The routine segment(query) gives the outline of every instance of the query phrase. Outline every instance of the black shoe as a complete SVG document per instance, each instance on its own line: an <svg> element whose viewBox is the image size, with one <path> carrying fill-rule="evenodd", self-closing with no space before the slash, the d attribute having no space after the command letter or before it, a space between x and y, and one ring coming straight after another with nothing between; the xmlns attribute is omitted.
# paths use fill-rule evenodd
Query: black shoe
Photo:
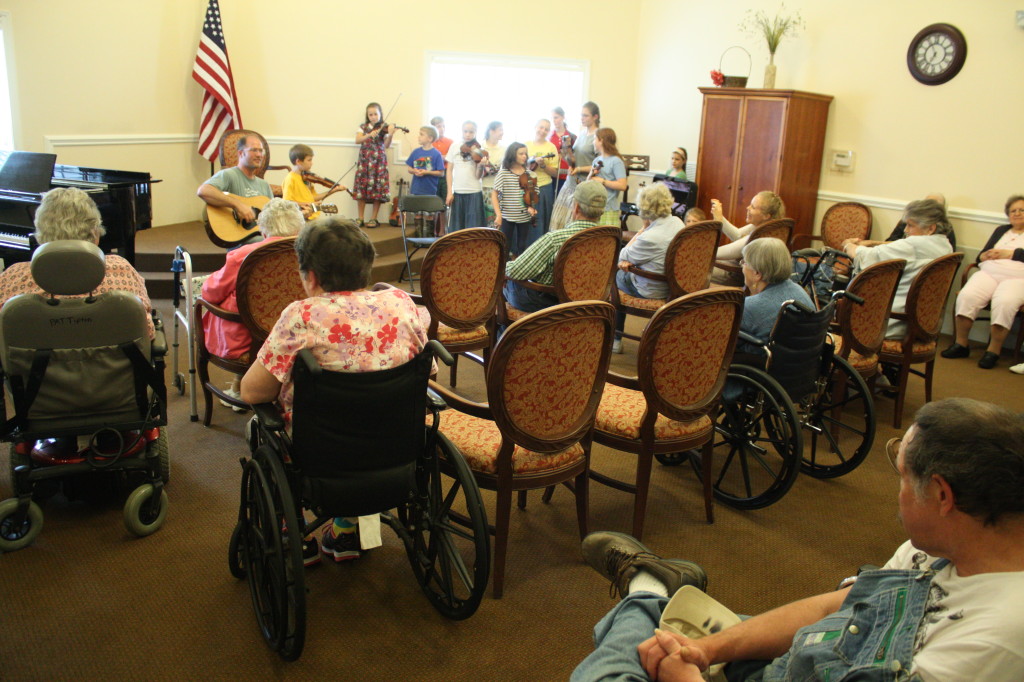
<svg viewBox="0 0 1024 682"><path fill-rule="evenodd" d="M629 583L641 570L648 572L665 586L669 597L685 585L692 585L703 591L707 588L707 577L705 571L697 564L689 561L664 559L650 552L648 548L631 536L614 532L593 532L584 538L581 549L583 557L591 567L611 581L610 594L614 597L617 591L620 597L627 596Z"/></svg>
<svg viewBox="0 0 1024 682"><path fill-rule="evenodd" d="M970 353L970 349L955 342L940 353L942 357L950 359L963 358L968 357Z"/></svg>
<svg viewBox="0 0 1024 682"><path fill-rule="evenodd" d="M979 359L978 366L983 369L991 369L995 367L1000 356L996 353L986 351L983 356Z"/></svg>

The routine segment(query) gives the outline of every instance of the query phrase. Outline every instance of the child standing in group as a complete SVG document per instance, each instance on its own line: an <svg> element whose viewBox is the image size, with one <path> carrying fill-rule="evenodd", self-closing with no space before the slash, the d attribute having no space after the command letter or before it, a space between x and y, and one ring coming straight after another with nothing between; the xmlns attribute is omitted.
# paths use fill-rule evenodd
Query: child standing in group
<svg viewBox="0 0 1024 682"><path fill-rule="evenodd" d="M440 153L445 164L444 170L447 170L447 157L453 142L452 139L445 137L445 122L442 116L436 116L430 119L430 124L436 128L438 136L433 145ZM448 187L447 174L442 174L439 180L437 195L442 199L446 199L448 195ZM443 213L439 218L438 233L442 235L445 231L445 218Z"/></svg>
<svg viewBox="0 0 1024 682"><path fill-rule="evenodd" d="M686 181L687 177L685 168L688 158L687 150L682 147L677 147L671 154L671 167L664 173L670 178L674 180Z"/></svg>
<svg viewBox="0 0 1024 682"><path fill-rule="evenodd" d="M537 123L535 130L535 140L526 143L528 154L528 159L534 161L528 168L536 172L539 197L536 219L528 234L526 246L530 246L548 229L554 197L554 178L559 174L559 161L557 147L547 139L551 129L551 123L546 119L540 119Z"/></svg>
<svg viewBox="0 0 1024 682"><path fill-rule="evenodd" d="M311 182L304 177L304 173L310 173L312 168L314 155L313 151L308 145L298 144L292 147L289 152L289 159L292 164L292 169L286 177L282 186L283 199L298 202L308 220L317 219L322 214L318 211L312 212L313 204L321 201L335 192L347 191L346 187L340 184L323 192L314 193Z"/></svg>
<svg viewBox="0 0 1024 682"><path fill-rule="evenodd" d="M444 161L439 151L432 146L437 137L437 131L431 124L420 128L418 138L419 147L409 154L406 162L409 168L409 173L414 176L410 186L410 195L437 195L440 177L444 174ZM436 236L433 234L424 234L425 230L421 229L420 236Z"/></svg>
<svg viewBox="0 0 1024 682"><path fill-rule="evenodd" d="M478 162L474 159L473 152L479 152L479 145L476 141L477 125L472 121L466 121L462 126L462 144L457 146L452 144L446 159L447 189L446 203L450 208L450 220L448 226L448 233L469 227L477 227L484 226L484 205L481 181L478 174ZM472 150L466 154L461 151L463 147Z"/></svg>
<svg viewBox="0 0 1024 682"><path fill-rule="evenodd" d="M616 146L617 136L612 128L600 128L596 134L594 144L595 149L598 155L593 162L593 168L601 164L600 170L593 174L592 179L597 180L605 187L607 194L605 211L598 224L603 225L620 226L620 196L622 191L626 189L628 181L624 162L619 154Z"/></svg>
<svg viewBox="0 0 1024 682"><path fill-rule="evenodd" d="M374 228L379 226L378 216L381 204L390 201L390 182L386 152L391 143L394 131L394 125L383 126L383 114L380 104L372 102L366 106L366 117L356 134L356 142L361 145L354 184L354 196L357 201L360 227ZM371 219L364 223L364 211L366 203L372 203Z"/></svg>
<svg viewBox="0 0 1024 682"><path fill-rule="evenodd" d="M493 121L487 126L482 147L488 157L480 164L479 171L482 178L482 188L485 195L489 196L493 188L496 175L502 163L506 150L505 146L500 144L503 137L503 124L499 121ZM496 220L490 201L485 201L485 219L487 226L499 228L501 222Z"/></svg>
<svg viewBox="0 0 1024 682"><path fill-rule="evenodd" d="M528 155L525 145L514 141L508 148L503 159L502 166L495 178L490 197L496 220L505 236L510 259L524 252L531 223L536 217L537 211L532 206L528 207L524 199L524 191L519 178L524 175L536 179L536 174L526 168Z"/></svg>

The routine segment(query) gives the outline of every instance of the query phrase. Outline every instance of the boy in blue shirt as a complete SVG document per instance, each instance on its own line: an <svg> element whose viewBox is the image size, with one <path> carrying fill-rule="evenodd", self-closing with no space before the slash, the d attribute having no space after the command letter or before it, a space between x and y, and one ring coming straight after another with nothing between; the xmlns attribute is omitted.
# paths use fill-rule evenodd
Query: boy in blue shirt
<svg viewBox="0 0 1024 682"><path fill-rule="evenodd" d="M419 131L418 142L420 146L409 154L406 162L409 167L409 173L414 176L410 186L410 195L437 195L440 178L445 172L444 160L441 153L432 146L438 136L437 129L431 125L421 126ZM426 225L420 224L423 216L417 215L417 235L422 237L435 236L436 229L428 230Z"/></svg>

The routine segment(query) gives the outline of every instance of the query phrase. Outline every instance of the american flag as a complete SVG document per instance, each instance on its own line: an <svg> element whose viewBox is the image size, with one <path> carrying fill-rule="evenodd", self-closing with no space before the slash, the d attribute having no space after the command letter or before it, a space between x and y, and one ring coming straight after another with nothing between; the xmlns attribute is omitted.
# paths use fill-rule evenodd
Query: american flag
<svg viewBox="0 0 1024 682"><path fill-rule="evenodd" d="M209 0L192 74L193 79L204 88L198 151L205 158L213 162L218 154L218 143L224 132L230 129L243 127L239 111L232 74L222 27L218 0Z"/></svg>

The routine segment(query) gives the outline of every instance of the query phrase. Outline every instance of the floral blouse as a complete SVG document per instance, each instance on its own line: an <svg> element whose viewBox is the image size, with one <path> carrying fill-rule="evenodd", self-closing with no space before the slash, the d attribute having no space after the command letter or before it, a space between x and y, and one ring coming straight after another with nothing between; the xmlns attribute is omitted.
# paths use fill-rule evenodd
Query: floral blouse
<svg viewBox="0 0 1024 682"><path fill-rule="evenodd" d="M279 399L286 421L290 422L294 394L291 373L298 351L308 347L324 369L343 372L363 372L387 369L406 363L417 355L428 343L426 329L421 323L414 304L406 292L394 287L378 291L329 292L295 302L286 307L261 349L257 359L282 385Z"/></svg>

